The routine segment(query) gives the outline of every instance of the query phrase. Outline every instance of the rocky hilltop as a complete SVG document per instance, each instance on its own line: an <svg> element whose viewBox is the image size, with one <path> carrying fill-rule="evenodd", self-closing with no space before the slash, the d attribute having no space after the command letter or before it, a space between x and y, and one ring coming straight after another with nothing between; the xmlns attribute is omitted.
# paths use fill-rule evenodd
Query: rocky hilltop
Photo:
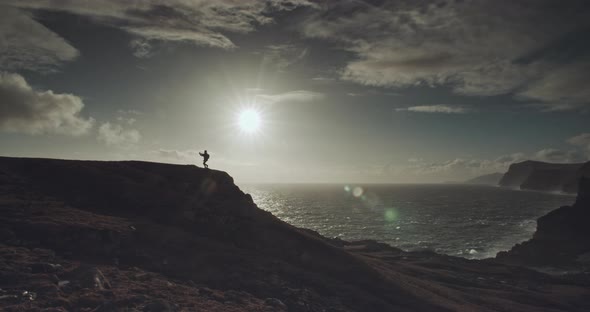
<svg viewBox="0 0 590 312"><path fill-rule="evenodd" d="M312 231L296 228L257 208L251 197L240 190L227 173L185 165L174 165L133 161L111 162L8 158L0 156L0 305L3 311L384 311L589 311L590 281L583 277L551 276L520 267L488 261L475 261L424 252L409 253L372 241L349 242L325 238Z"/></svg>
<svg viewBox="0 0 590 312"><path fill-rule="evenodd" d="M590 227L588 223L590 219L590 179L582 178L579 183L578 197L572 206L565 206L550 212L538 219L536 232L531 240L516 245L510 251L499 253L496 258L501 261L509 263L539 266L554 266L585 267L590 266Z"/></svg>
<svg viewBox="0 0 590 312"><path fill-rule="evenodd" d="M547 191L557 191L575 194L577 192L578 182L581 176L590 176L590 162L574 164L564 164L548 163L528 160L518 163L512 164L499 182L500 187L501 186L528 190Z"/></svg>

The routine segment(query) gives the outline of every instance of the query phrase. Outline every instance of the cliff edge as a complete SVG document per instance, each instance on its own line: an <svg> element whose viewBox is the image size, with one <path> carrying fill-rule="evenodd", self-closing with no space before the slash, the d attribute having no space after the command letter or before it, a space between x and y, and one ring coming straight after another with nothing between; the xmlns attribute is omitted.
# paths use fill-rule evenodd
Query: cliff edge
<svg viewBox="0 0 590 312"><path fill-rule="evenodd" d="M546 275L523 268L483 261L475 261L424 252L410 253L372 241L350 242L325 238L312 231L292 227L257 207L250 196L242 192L227 173L188 165L175 165L134 161L112 162L34 159L0 157L0 305L4 311L401 311L503 311L507 305L511 311L586 311L590 309L588 281Z"/></svg>
<svg viewBox="0 0 590 312"><path fill-rule="evenodd" d="M499 185L501 186L526 190L547 191L556 191L577 194L578 182L581 176L590 176L590 162L571 164L566 164L548 163L528 160L510 165L509 169L500 180Z"/></svg>

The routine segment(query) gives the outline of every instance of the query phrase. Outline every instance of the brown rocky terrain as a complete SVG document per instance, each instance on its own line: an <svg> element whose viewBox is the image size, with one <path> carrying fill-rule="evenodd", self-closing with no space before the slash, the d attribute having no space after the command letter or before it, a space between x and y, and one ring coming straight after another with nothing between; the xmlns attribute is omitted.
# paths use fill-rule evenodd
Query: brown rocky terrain
<svg viewBox="0 0 590 312"><path fill-rule="evenodd" d="M8 158L0 157L0 310L7 311L584 311L590 310L590 280L583 274L552 276L518 266L488 260L476 261L424 252L409 253L372 241L348 242L325 238L312 231L296 228L257 208L250 196L241 192L227 173L190 166L129 161L111 162Z"/></svg>

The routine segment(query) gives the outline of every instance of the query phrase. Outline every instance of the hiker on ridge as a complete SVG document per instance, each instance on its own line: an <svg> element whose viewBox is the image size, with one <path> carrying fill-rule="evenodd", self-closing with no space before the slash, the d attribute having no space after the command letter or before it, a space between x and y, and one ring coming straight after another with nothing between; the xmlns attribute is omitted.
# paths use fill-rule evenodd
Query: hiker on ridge
<svg viewBox="0 0 590 312"><path fill-rule="evenodd" d="M203 164L204 168L208 168L207 162L210 156L207 151L206 149L204 152L205 153L200 153L199 151L199 155L203 157Z"/></svg>

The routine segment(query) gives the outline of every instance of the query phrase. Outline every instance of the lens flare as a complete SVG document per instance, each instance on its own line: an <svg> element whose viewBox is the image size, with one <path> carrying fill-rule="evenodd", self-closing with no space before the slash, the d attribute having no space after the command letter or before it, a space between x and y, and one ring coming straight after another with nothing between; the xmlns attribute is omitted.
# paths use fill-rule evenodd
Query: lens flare
<svg viewBox="0 0 590 312"><path fill-rule="evenodd" d="M391 222L395 221L397 218L397 213L395 209L393 208L387 208L384 213L384 217L386 221Z"/></svg>
<svg viewBox="0 0 590 312"><path fill-rule="evenodd" d="M362 187L358 186L354 188L352 192L353 196L358 198L362 196L364 191Z"/></svg>

